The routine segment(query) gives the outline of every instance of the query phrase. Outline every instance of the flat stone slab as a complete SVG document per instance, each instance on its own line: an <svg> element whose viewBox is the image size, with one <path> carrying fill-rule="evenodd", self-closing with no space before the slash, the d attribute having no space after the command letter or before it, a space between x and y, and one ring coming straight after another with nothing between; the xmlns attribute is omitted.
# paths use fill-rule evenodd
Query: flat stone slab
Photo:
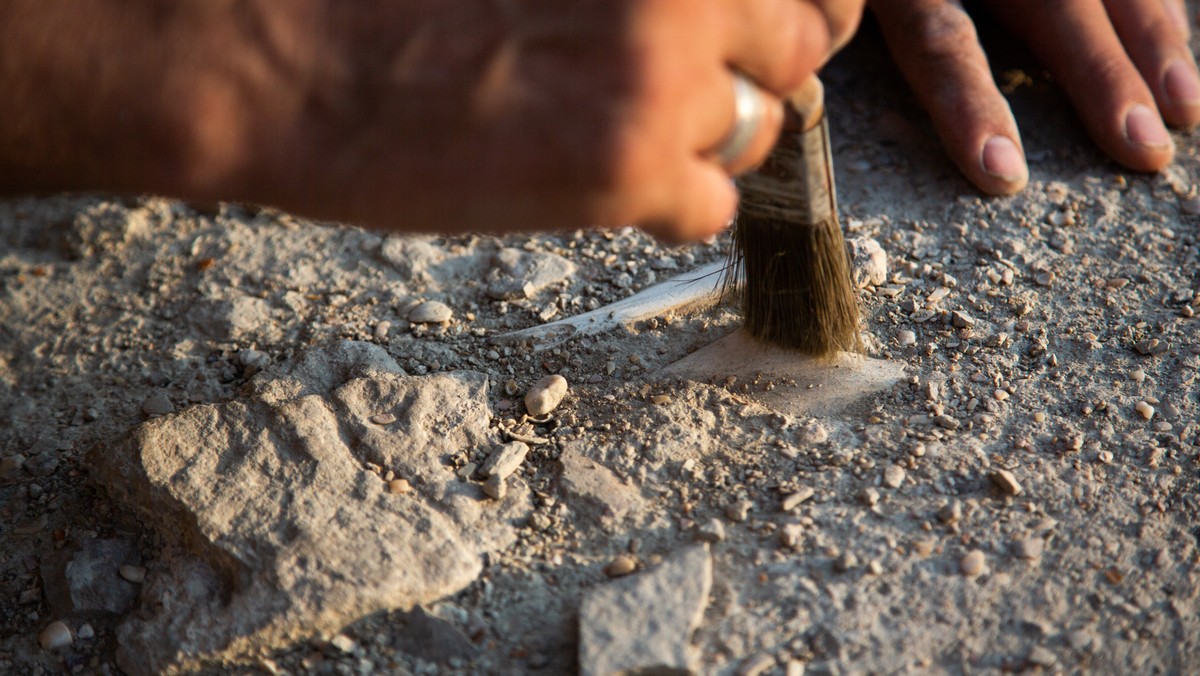
<svg viewBox="0 0 1200 676"><path fill-rule="evenodd" d="M89 457L96 478L121 502L136 510L171 543L161 560L150 562L141 609L118 629L118 663L129 674L183 671L216 659L231 659L316 635L332 633L366 614L428 603L464 588L481 572L483 554L509 545L515 537L512 522L529 514L529 491L519 481L504 500L485 500L478 484L459 481L444 461L450 454L491 447L499 440L489 426L488 377L469 371L417 377L405 375L381 347L346 342L313 351L256 376L249 397L218 405L201 405L148 421L115 444L94 448ZM398 495L387 490L389 476L406 479L413 489Z"/></svg>
<svg viewBox="0 0 1200 676"><path fill-rule="evenodd" d="M750 387L744 395L775 411L794 416L826 416L838 413L872 394L894 386L903 375L904 365L850 353L840 353L830 358L817 358L766 344L753 338L743 330L739 330L662 369L660 374L708 383L722 383L730 376Z"/></svg>

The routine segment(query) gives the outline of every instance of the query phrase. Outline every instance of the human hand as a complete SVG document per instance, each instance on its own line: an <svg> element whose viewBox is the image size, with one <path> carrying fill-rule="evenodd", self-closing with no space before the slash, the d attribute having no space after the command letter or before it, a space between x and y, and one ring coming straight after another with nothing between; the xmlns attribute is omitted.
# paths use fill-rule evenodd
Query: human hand
<svg viewBox="0 0 1200 676"><path fill-rule="evenodd" d="M1133 170L1159 171L1173 160L1174 145L1163 123L1186 129L1200 123L1200 80L1188 41L1190 30L1183 0L1073 0L1061 3L1041 0L988 0L991 8L1013 34L1025 39L1072 100L1083 123L1098 146L1112 158ZM1017 124L993 80L971 20L956 0L869 0L896 62L930 116L949 154L969 180L989 194L1008 194L1021 190L1029 178Z"/></svg>
<svg viewBox="0 0 1200 676"><path fill-rule="evenodd" d="M28 0L0 4L0 85L17 115L0 116L0 190L93 190L152 192L201 201L227 200L271 205L308 216L394 229L455 231L524 229L639 224L666 240L698 240L722 229L734 213L737 197L729 176L755 165L770 151L781 124L780 98L806 80L855 26L864 0L476 0L448 3L425 0L311 0L214 3L209 0L81 0L68 6ZM712 157L734 124L733 68L753 79L766 106L765 118L742 154L719 167Z"/></svg>

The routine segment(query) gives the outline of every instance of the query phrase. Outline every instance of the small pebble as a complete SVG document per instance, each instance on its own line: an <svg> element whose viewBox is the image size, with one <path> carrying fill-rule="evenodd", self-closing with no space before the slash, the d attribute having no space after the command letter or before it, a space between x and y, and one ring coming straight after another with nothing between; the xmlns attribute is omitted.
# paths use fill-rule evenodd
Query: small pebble
<svg viewBox="0 0 1200 676"><path fill-rule="evenodd" d="M883 573L883 567L881 563L877 560L873 559L867 563L866 567L869 574L877 576Z"/></svg>
<svg viewBox="0 0 1200 676"><path fill-rule="evenodd" d="M952 524L958 522L962 516L962 503L958 500L952 500L941 507L937 512L937 516L940 521L947 524Z"/></svg>
<svg viewBox="0 0 1200 676"><path fill-rule="evenodd" d="M492 499L501 500L507 495L507 484L506 477L497 474L493 474L488 477L484 483L482 489L485 495Z"/></svg>
<svg viewBox="0 0 1200 676"><path fill-rule="evenodd" d="M1130 380L1136 383L1140 383L1144 381L1146 377L1146 372L1141 368L1136 368L1128 374Z"/></svg>
<svg viewBox="0 0 1200 676"><path fill-rule="evenodd" d="M798 547L801 541L803 532L803 527L799 524L784 524L778 532L778 541L781 547L790 549L794 549Z"/></svg>
<svg viewBox="0 0 1200 676"><path fill-rule="evenodd" d="M993 394L994 398L998 401L1002 402L1007 400L1010 396L1006 390L1002 389L996 389Z"/></svg>
<svg viewBox="0 0 1200 676"><path fill-rule="evenodd" d="M411 491L412 487L409 481L400 477L399 479L394 479L388 482L388 489L390 493L399 495L400 494L405 494Z"/></svg>
<svg viewBox="0 0 1200 676"><path fill-rule="evenodd" d="M128 581L137 584L144 583L146 571L144 567L129 565L122 565L119 569L119 573L121 577Z"/></svg>
<svg viewBox="0 0 1200 676"><path fill-rule="evenodd" d="M749 513L753 507L753 502L749 500L740 500L728 504L724 510L726 517L735 522L745 522Z"/></svg>
<svg viewBox="0 0 1200 676"><path fill-rule="evenodd" d="M816 492L810 487L802 487L795 492L783 496L780 507L782 511L787 512L792 510L801 504L809 500Z"/></svg>
<svg viewBox="0 0 1200 676"><path fill-rule="evenodd" d="M1045 539L1036 536L1026 538L1016 541L1014 548L1014 552L1018 558L1029 560L1034 560L1039 559L1044 549Z"/></svg>
<svg viewBox="0 0 1200 676"><path fill-rule="evenodd" d="M85 623L80 626L77 632L76 637L81 640L89 640L95 637L94 628L89 623Z"/></svg>
<svg viewBox="0 0 1200 676"><path fill-rule="evenodd" d="M982 551L978 550L972 550L965 555L960 559L959 566L961 573L967 577L974 577L983 573L986 568L986 558Z"/></svg>
<svg viewBox="0 0 1200 676"><path fill-rule="evenodd" d="M748 658L740 665L736 672L737 676L760 676L775 666L776 660L771 656L763 653L759 653Z"/></svg>
<svg viewBox="0 0 1200 676"><path fill-rule="evenodd" d="M910 330L901 330L896 335L897 344L903 347L914 345L917 341L917 337L915 332Z"/></svg>
<svg viewBox="0 0 1200 676"><path fill-rule="evenodd" d="M1040 423L1045 422L1046 418L1046 413L1039 411L1034 413L1033 418L1035 422Z"/></svg>
<svg viewBox="0 0 1200 676"><path fill-rule="evenodd" d="M1044 668L1049 668L1054 666L1058 662L1053 652L1042 646L1035 646L1030 652L1026 660L1032 664Z"/></svg>
<svg viewBox="0 0 1200 676"><path fill-rule="evenodd" d="M859 563L856 555L851 551L846 551L837 558L834 563L835 570L842 573L848 572L858 567Z"/></svg>
<svg viewBox="0 0 1200 676"><path fill-rule="evenodd" d="M872 487L867 487L858 493L858 500L867 507L873 507L878 504L880 496L879 491Z"/></svg>
<svg viewBox="0 0 1200 676"><path fill-rule="evenodd" d="M906 477L906 472L901 466L893 464L887 467L883 476L883 484L890 488L897 488L902 485Z"/></svg>
<svg viewBox="0 0 1200 676"><path fill-rule="evenodd" d="M725 531L724 526L720 520L714 518L697 528L696 533L696 539L704 542L715 543L722 542L725 538Z"/></svg>
<svg viewBox="0 0 1200 676"><path fill-rule="evenodd" d="M40 646L45 650L49 651L58 650L70 646L73 640L70 630L64 622L60 621L54 621L43 629L38 638Z"/></svg>
<svg viewBox="0 0 1200 676"><path fill-rule="evenodd" d="M488 477L495 476L506 478L516 472L525 459L529 451L529 447L525 442L513 441L493 448L488 458L483 464L480 470L482 474Z"/></svg>
<svg viewBox="0 0 1200 676"><path fill-rule="evenodd" d="M1143 400L1138 402L1135 406L1135 410L1143 419L1148 420L1152 419L1155 413L1154 407L1146 401Z"/></svg>
<svg viewBox="0 0 1200 676"><path fill-rule="evenodd" d="M559 405L567 393L568 389L568 382L562 375L551 375L539 380L526 394L524 400L528 413L533 416L540 416L548 414Z"/></svg>
<svg viewBox="0 0 1200 676"><path fill-rule="evenodd" d="M650 400L652 404L657 405L664 405L669 403L672 401L670 396L665 394L661 394L657 395L653 395Z"/></svg>
<svg viewBox="0 0 1200 676"><path fill-rule="evenodd" d="M1011 471L1000 469L994 471L989 474L989 478L993 484L997 486L1004 494L1011 496L1016 496L1022 494L1023 488Z"/></svg>
<svg viewBox="0 0 1200 676"><path fill-rule="evenodd" d="M1184 305L1179 311L1180 316L1184 318L1189 318L1194 317L1195 311L1191 305Z"/></svg>
<svg viewBox="0 0 1200 676"><path fill-rule="evenodd" d="M390 413L381 413L373 415L369 418L370 422L379 425L388 425L394 423L396 420L396 416Z"/></svg>
<svg viewBox="0 0 1200 676"><path fill-rule="evenodd" d="M1180 201L1180 209L1185 214L1194 216L1196 215L1200 215L1200 195L1187 198Z"/></svg>
<svg viewBox="0 0 1200 676"><path fill-rule="evenodd" d="M604 573L611 578L623 577L632 573L637 569L637 559L631 555L623 554L618 556L605 566Z"/></svg>
<svg viewBox="0 0 1200 676"><path fill-rule="evenodd" d="M957 311L952 312L951 318L952 324L955 328L972 328L976 323L974 319L964 312L955 310Z"/></svg>
<svg viewBox="0 0 1200 676"><path fill-rule="evenodd" d="M1103 450L1099 452L1097 457L1100 462L1104 464L1110 464L1114 461L1114 456L1112 452L1107 450Z"/></svg>
<svg viewBox="0 0 1200 676"><path fill-rule="evenodd" d="M432 323L445 323L450 321L453 316L453 312L451 308L442 302L436 301L426 301L417 305L410 310L407 317L408 321L415 323L427 324Z"/></svg>
<svg viewBox="0 0 1200 676"><path fill-rule="evenodd" d="M330 645L336 648L343 653L351 653L358 647L355 641L347 635L339 633L330 640Z"/></svg>
<svg viewBox="0 0 1200 676"><path fill-rule="evenodd" d="M174 406L170 399L164 391L158 390L153 393L144 400L141 406L142 412L149 416L160 416L169 414L175 411Z"/></svg>

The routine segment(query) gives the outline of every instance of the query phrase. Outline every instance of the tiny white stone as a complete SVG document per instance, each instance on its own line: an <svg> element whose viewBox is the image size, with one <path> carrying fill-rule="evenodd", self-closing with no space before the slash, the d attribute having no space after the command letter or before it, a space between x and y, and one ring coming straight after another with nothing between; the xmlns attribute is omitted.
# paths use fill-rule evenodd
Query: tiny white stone
<svg viewBox="0 0 1200 676"><path fill-rule="evenodd" d="M1138 402L1135 406L1136 411L1143 419L1148 420L1152 419L1155 413L1154 407L1146 401L1143 400Z"/></svg>
<svg viewBox="0 0 1200 676"><path fill-rule="evenodd" d="M483 485L483 492L490 498L500 500L506 496L507 492L507 485L506 478L497 474L493 474L487 478Z"/></svg>
<svg viewBox="0 0 1200 676"><path fill-rule="evenodd" d="M982 551L978 550L972 550L962 557L959 563L960 570L964 576L973 577L980 575L986 570L986 559Z"/></svg>
<svg viewBox="0 0 1200 676"><path fill-rule="evenodd" d="M998 401L1004 401L1008 399L1010 395L1006 390L1002 389L996 389L993 394L994 398Z"/></svg>
<svg viewBox="0 0 1200 676"><path fill-rule="evenodd" d="M1021 494L1023 490L1021 485L1013 473L1007 470L1000 469L992 472L989 476L990 480L1007 495L1014 496Z"/></svg>
<svg viewBox="0 0 1200 676"><path fill-rule="evenodd" d="M915 344L917 340L916 332L909 330L901 330L896 335L896 339L899 346L910 346Z"/></svg>
<svg viewBox="0 0 1200 676"><path fill-rule="evenodd" d="M356 642L350 637L343 634L337 634L329 643L339 650L345 653L352 653L357 646Z"/></svg>
<svg viewBox="0 0 1200 676"><path fill-rule="evenodd" d="M373 423L379 425L388 425L396 421L395 415L388 413L381 413L370 416L369 420Z"/></svg>
<svg viewBox="0 0 1200 676"><path fill-rule="evenodd" d="M73 640L70 630L64 622L60 621L54 621L45 627L39 635L38 639L41 646L44 650L51 651L61 649L70 646Z"/></svg>
<svg viewBox="0 0 1200 676"><path fill-rule="evenodd" d="M90 624L86 623L79 627L77 634L77 638L81 640L89 640L95 637L95 633L93 628Z"/></svg>
<svg viewBox="0 0 1200 676"><path fill-rule="evenodd" d="M451 308L442 302L436 301L427 301L414 306L408 314L408 321L415 323L444 323L450 321L453 316L453 312Z"/></svg>
<svg viewBox="0 0 1200 676"><path fill-rule="evenodd" d="M541 379L526 393L524 400L528 414L535 416L540 416L550 413L561 403L568 390L568 382L562 375L552 375Z"/></svg>
<svg viewBox="0 0 1200 676"><path fill-rule="evenodd" d="M902 485L906 477L906 471L898 465L889 465L884 472L883 481L884 485L890 488L897 488Z"/></svg>
<svg viewBox="0 0 1200 676"><path fill-rule="evenodd" d="M121 577L130 582L137 584L144 583L146 571L144 567L129 565L121 565L119 571Z"/></svg>

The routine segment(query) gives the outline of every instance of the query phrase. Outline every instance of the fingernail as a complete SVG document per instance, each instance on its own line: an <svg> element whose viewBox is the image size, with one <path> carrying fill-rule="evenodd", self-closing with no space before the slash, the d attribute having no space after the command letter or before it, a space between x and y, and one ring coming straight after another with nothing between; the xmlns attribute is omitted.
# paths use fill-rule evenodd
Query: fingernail
<svg viewBox="0 0 1200 676"><path fill-rule="evenodd" d="M1187 15L1182 2L1178 2L1174 0L1164 0L1167 13L1171 21L1185 38L1190 37L1191 29Z"/></svg>
<svg viewBox="0 0 1200 676"><path fill-rule="evenodd" d="M1164 73L1164 89L1169 100L1176 103L1187 105L1195 105L1200 104L1200 79L1192 65L1181 59L1173 59Z"/></svg>
<svg viewBox="0 0 1200 676"><path fill-rule="evenodd" d="M1006 136L996 135L988 139L985 143L982 150L982 164L985 171L990 175L1009 182L1015 182L1023 180L1027 177L1027 167L1021 152L1013 141Z"/></svg>
<svg viewBox="0 0 1200 676"><path fill-rule="evenodd" d="M1154 110L1143 104L1137 104L1127 112L1125 120L1126 138L1134 145L1158 149L1170 147L1172 142L1168 133L1160 117Z"/></svg>

